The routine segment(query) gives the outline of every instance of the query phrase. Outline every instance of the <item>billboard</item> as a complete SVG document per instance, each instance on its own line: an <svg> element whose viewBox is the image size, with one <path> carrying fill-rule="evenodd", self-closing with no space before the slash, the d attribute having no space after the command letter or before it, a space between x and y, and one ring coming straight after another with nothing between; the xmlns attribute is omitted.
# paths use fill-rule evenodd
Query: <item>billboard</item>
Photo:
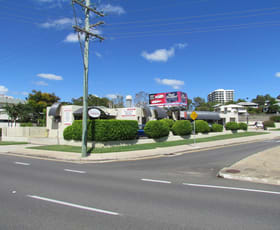
<svg viewBox="0 0 280 230"><path fill-rule="evenodd" d="M151 106L170 107L186 107L187 105L187 94L183 92L179 91L175 91L177 92L158 93L153 94L149 94L149 105Z"/></svg>

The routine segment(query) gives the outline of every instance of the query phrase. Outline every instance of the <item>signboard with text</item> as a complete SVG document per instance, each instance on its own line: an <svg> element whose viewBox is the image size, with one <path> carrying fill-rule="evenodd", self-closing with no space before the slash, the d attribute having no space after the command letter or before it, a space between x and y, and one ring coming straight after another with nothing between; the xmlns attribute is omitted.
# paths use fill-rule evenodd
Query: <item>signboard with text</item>
<svg viewBox="0 0 280 230"><path fill-rule="evenodd" d="M169 107L187 107L187 94L183 92L179 91L174 91L176 92L159 93L153 94L149 94L149 104L150 106Z"/></svg>

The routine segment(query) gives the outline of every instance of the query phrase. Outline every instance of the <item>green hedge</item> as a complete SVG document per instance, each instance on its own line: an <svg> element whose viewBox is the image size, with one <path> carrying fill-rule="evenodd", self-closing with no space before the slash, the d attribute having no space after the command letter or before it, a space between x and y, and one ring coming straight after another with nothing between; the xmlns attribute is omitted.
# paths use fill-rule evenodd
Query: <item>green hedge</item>
<svg viewBox="0 0 280 230"><path fill-rule="evenodd" d="M266 120L268 121L264 121L263 124L264 128L269 127L275 127L275 125L274 121L270 120Z"/></svg>
<svg viewBox="0 0 280 230"><path fill-rule="evenodd" d="M0 128L0 137L2 137L2 128Z"/></svg>
<svg viewBox="0 0 280 230"><path fill-rule="evenodd" d="M172 127L175 122L174 120L170 119L163 119L159 121L162 122L168 126L170 131Z"/></svg>
<svg viewBox="0 0 280 230"><path fill-rule="evenodd" d="M71 125L67 127L66 127L63 132L63 136L65 140L72 140L73 138L73 126Z"/></svg>
<svg viewBox="0 0 280 230"><path fill-rule="evenodd" d="M190 121L186 120L176 120L171 129L174 135L178 135L182 136L191 134L192 130L192 126Z"/></svg>
<svg viewBox="0 0 280 230"><path fill-rule="evenodd" d="M238 123L234 122L230 122L226 123L226 127L225 125L226 130L232 130L233 131L238 130L239 126L238 127Z"/></svg>
<svg viewBox="0 0 280 230"><path fill-rule="evenodd" d="M238 129L241 130L247 131L248 129L248 125L245 123L238 123Z"/></svg>
<svg viewBox="0 0 280 230"><path fill-rule="evenodd" d="M274 121L275 122L280 122L280 116L273 116L269 118L271 119L270 120Z"/></svg>
<svg viewBox="0 0 280 230"><path fill-rule="evenodd" d="M144 128L144 131L146 135L150 138L157 138L164 137L169 135L169 128L167 124L158 120L148 121Z"/></svg>
<svg viewBox="0 0 280 230"><path fill-rule="evenodd" d="M94 138L92 138L96 141L106 141L123 140L127 140L136 139L137 135L138 128L138 124L137 121L123 120L95 120L94 131Z"/></svg>
<svg viewBox="0 0 280 230"><path fill-rule="evenodd" d="M128 140L137 138L138 125L137 121L119 120L90 120L86 123L88 128L87 139L90 141L105 141L124 140ZM82 140L82 120L75 120L72 125L66 128L63 133L65 140L70 140L72 139L78 141Z"/></svg>
<svg viewBox="0 0 280 230"><path fill-rule="evenodd" d="M195 123L195 132L198 133L206 133L210 132L210 128L207 122L203 120L196 120Z"/></svg>
<svg viewBox="0 0 280 230"><path fill-rule="evenodd" d="M211 131L214 132L223 132L223 125L219 124L213 124L211 128Z"/></svg>

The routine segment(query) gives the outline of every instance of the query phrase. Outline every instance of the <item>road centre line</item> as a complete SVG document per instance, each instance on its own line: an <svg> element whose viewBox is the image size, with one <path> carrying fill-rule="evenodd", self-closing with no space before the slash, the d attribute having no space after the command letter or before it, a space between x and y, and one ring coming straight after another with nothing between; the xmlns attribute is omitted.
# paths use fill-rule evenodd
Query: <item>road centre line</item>
<svg viewBox="0 0 280 230"><path fill-rule="evenodd" d="M148 182L162 183L167 184L172 184L170 183L172 182L168 181L159 180L147 179L144 178L140 180Z"/></svg>
<svg viewBox="0 0 280 230"><path fill-rule="evenodd" d="M42 197L34 195L27 195L27 197L39 200L41 200L45 201L62 205L76 208L90 211L95 212L111 215L115 215L116 216L120 215L119 213L105 210L99 209L94 208L86 206L76 204L62 201L52 199L44 197Z"/></svg>
<svg viewBox="0 0 280 230"><path fill-rule="evenodd" d="M232 190L242 191L253 192L260 193L273 194L280 195L280 192L269 191L263 190L250 189L235 187L229 187L219 186L209 185L197 184L193 184L183 183L183 185L194 187L211 188L217 189Z"/></svg>
<svg viewBox="0 0 280 230"><path fill-rule="evenodd" d="M18 162L14 162L14 164L21 165L29 166L30 164L31 163Z"/></svg>
<svg viewBox="0 0 280 230"><path fill-rule="evenodd" d="M77 173L84 174L87 172L85 171L81 171L68 169L64 169L64 171Z"/></svg>

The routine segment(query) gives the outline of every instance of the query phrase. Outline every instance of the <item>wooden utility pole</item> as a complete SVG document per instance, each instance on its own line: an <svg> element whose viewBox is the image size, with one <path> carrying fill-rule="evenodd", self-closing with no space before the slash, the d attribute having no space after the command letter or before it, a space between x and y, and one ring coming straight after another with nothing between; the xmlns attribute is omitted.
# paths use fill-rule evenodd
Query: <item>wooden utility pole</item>
<svg viewBox="0 0 280 230"><path fill-rule="evenodd" d="M78 4L79 5L83 8L85 15L85 26L86 27L82 28L77 25L73 26L73 27L76 31L78 33L84 34L85 39L84 42L84 52L83 57L84 71L83 92L83 116L82 121L83 119L82 126L82 157L86 157L87 155L87 131L88 109L88 66L89 46L89 42L91 37L97 38L98 39L102 41L104 38L90 31L91 28L104 24L104 22L99 22L95 24L91 25L90 24L90 12L92 12L97 15L103 17L104 17L104 14L91 7L91 5L90 0L72 0L72 4L74 9L74 4Z"/></svg>

